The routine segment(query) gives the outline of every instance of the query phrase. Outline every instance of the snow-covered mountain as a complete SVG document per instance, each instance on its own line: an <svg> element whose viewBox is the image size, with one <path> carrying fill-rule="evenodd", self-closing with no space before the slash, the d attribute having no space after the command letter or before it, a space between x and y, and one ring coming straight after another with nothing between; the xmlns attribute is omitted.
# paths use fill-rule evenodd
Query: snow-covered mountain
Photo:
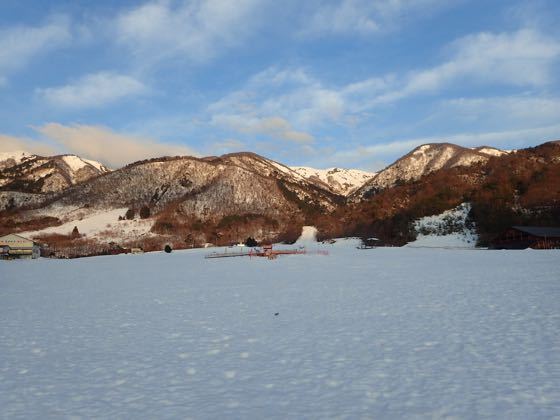
<svg viewBox="0 0 560 420"><path fill-rule="evenodd" d="M271 237L303 223L311 215L331 212L344 201L342 197L312 183L286 166L252 153L238 153L216 157L196 158L187 156L152 159L138 162L78 184L34 209L20 211L19 217L22 223L47 218L56 218L54 225L60 225L61 233L67 234L67 225L73 221L87 220L100 226L87 226L90 231L104 232L103 238L118 237L113 231L122 230L122 223L117 223L118 215L123 216L127 209L150 209L151 223L143 227L141 234L146 234L155 221L157 233L180 235L194 235L200 243L211 242L231 231L230 226L240 224L244 226L235 230L236 235L231 241L245 239L243 229L255 228L264 237ZM42 224L42 229L53 225ZM59 233L51 229L48 233Z"/></svg>
<svg viewBox="0 0 560 420"><path fill-rule="evenodd" d="M75 155L61 155L49 157L42 157L21 151L11 153L0 153L0 189L4 191L14 191L26 193L55 193L63 191L69 187L86 181L96 176L109 172L109 169L100 163L92 160L84 159Z"/></svg>
<svg viewBox="0 0 560 420"><path fill-rule="evenodd" d="M310 181L326 187L335 193L342 195L347 196L373 178L377 174L355 169L330 168L328 169L318 169L307 167L291 167L291 169Z"/></svg>
<svg viewBox="0 0 560 420"><path fill-rule="evenodd" d="M200 158L185 156L155 158L134 163L110 172L100 164L71 155L56 156L48 158L19 153L8 156L9 166L0 171L0 213L0 228L4 232L22 232L34 237L33 233L68 235L75 225L92 240L133 241L148 237L159 242L150 246L157 250L163 241L202 246L208 242L221 245L245 240L249 236L262 240L295 240L294 231L305 225L315 225L323 237L363 234L368 231L385 232L385 239L391 239L399 227L392 218L418 203L418 217L425 216L431 207L440 212L458 204L457 198L451 197L430 206L432 196L441 188L453 188L460 196L473 195L489 178L491 183L502 182L500 177L488 178L491 173L509 171L511 167L525 168L526 202L538 205L558 202L553 187L544 202L542 198L543 185L532 186L531 170L538 174L545 158L553 164L557 164L557 145L553 143L511 153L488 147L471 149L445 143L421 145L377 174L341 169L318 170L304 167L292 168L253 153L240 153ZM556 166L551 166L547 176L548 184L554 185ZM421 178L420 183L401 188L391 187ZM400 230L394 243L401 243L407 237ZM370 195L378 193L379 200L369 200ZM365 180L365 184L355 190Z"/></svg>
<svg viewBox="0 0 560 420"><path fill-rule="evenodd" d="M21 150L16 151L0 153L0 171L5 169L19 164L27 160L37 157L37 156Z"/></svg>
<svg viewBox="0 0 560 420"><path fill-rule="evenodd" d="M138 162L76 186L56 201L56 205L86 206L93 208L116 208L130 206L148 206L155 211L160 211L171 204L199 217L218 217L228 214L235 214L269 212L280 214L292 208L297 208L298 204L315 205L326 208L332 208L336 197L328 192L316 187L288 168L275 162L251 153L238 153L219 157L195 158L190 156L154 159Z"/></svg>
<svg viewBox="0 0 560 420"><path fill-rule="evenodd" d="M472 149L448 143L434 143L421 145L389 166L378 173L371 180L367 182L352 195L354 201L359 200L381 190L392 187L401 182L414 181L423 176L438 170L460 166L470 166L477 163L486 162L491 157L497 157L509 153L498 149L484 146Z"/></svg>

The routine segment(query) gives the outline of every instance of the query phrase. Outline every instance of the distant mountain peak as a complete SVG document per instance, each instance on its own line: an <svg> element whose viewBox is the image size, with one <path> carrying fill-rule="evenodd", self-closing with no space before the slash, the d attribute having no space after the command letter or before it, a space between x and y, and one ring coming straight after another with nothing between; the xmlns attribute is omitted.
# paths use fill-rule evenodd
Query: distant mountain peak
<svg viewBox="0 0 560 420"><path fill-rule="evenodd" d="M45 157L34 155L21 151L0 154L0 189L7 191L14 191L34 193L43 193L60 192L71 186L88 180L93 177L109 172L108 168L96 161L84 159L78 156L70 154Z"/></svg>
<svg viewBox="0 0 560 420"><path fill-rule="evenodd" d="M350 194L375 176L375 173L354 169L346 169L337 167L324 169L319 169L308 167L291 167L291 169L306 179L311 182L319 183L335 193L346 196Z"/></svg>
<svg viewBox="0 0 560 420"><path fill-rule="evenodd" d="M477 163L485 162L492 157L509 153L492 147L484 146L471 149L450 143L431 143L420 145L381 171L353 194L353 200L359 200L373 192L389 188L400 182L407 182L416 180L428 174L441 169L462 166L470 166Z"/></svg>

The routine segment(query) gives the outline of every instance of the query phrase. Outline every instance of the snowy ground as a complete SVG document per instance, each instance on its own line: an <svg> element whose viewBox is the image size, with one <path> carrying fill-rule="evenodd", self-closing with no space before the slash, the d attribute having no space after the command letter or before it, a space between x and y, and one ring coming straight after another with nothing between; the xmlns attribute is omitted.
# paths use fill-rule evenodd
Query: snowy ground
<svg viewBox="0 0 560 420"><path fill-rule="evenodd" d="M497 251L391 248L356 250L354 241L340 241L329 249L330 255L284 256L272 261L262 258L204 259L205 250L76 259L0 262L0 418L54 418L78 416L89 418L443 418L552 418L560 414L560 251Z"/></svg>

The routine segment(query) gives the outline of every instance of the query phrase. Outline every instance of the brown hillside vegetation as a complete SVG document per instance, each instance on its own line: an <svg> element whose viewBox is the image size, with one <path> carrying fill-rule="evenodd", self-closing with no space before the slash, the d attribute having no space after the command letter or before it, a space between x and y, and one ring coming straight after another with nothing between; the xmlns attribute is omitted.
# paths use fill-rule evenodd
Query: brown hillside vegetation
<svg viewBox="0 0 560 420"><path fill-rule="evenodd" d="M117 208L129 208L127 219L138 217L147 218L154 222L150 233L141 237L122 238L120 245L142 247L146 250L160 249L168 243L175 249L203 246L207 243L225 245L242 242L251 237L260 242L293 241L300 235L302 225L316 225L319 231L319 239L347 236L378 237L388 244L401 245L415 238L411 223L417 218L441 213L464 202L472 203L470 218L479 231L482 244L511 225L560 226L560 143L550 142L539 146L499 156L488 156L467 166L445 166L408 182L399 177L393 186L362 195L360 200L346 198L307 181L286 167L253 154L245 153L202 159L186 157L162 158L139 162L73 186L35 206L14 208L0 212L0 233L34 231L72 221L78 208L85 215ZM108 252L105 242L115 240L115 235L93 238L50 237L57 247L72 249L72 255L102 253Z"/></svg>
<svg viewBox="0 0 560 420"><path fill-rule="evenodd" d="M537 147L521 150L505 156L491 158L485 163L479 163L469 167L459 167L440 170L426 176L417 181L387 189L362 202L339 208L335 213L318 219L318 227L323 238L341 236L377 236L389 243L401 245L414 238L410 223L417 218L440 213L463 202L472 202L471 218L475 222L481 236L481 244L511 225L560 225L560 143L550 142Z"/></svg>

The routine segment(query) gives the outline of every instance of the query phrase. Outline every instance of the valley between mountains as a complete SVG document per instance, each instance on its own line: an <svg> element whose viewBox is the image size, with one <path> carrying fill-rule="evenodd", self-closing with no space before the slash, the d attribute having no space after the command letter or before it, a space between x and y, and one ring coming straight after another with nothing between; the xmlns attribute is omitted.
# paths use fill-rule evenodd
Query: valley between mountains
<svg viewBox="0 0 560 420"><path fill-rule="evenodd" d="M317 226L319 239L348 236L377 237L389 245L402 245L416 239L415 221L422 217L436 215L468 202L468 221L477 232L479 245L484 245L494 235L513 224L560 225L560 142L552 141L533 148L505 151L486 146L471 149L448 143L427 144L418 147L377 173L348 169L334 168L322 170L304 167L289 167L253 153L240 153L200 158L187 156L163 157L136 162L112 171L101 163L71 155L44 157L21 152L0 154L0 233L20 233L51 246L68 256L83 256L104 253L111 246L141 247L146 250L158 250L168 243L175 248L200 247L207 244L226 245L254 238L259 242L294 241L305 224Z"/></svg>

